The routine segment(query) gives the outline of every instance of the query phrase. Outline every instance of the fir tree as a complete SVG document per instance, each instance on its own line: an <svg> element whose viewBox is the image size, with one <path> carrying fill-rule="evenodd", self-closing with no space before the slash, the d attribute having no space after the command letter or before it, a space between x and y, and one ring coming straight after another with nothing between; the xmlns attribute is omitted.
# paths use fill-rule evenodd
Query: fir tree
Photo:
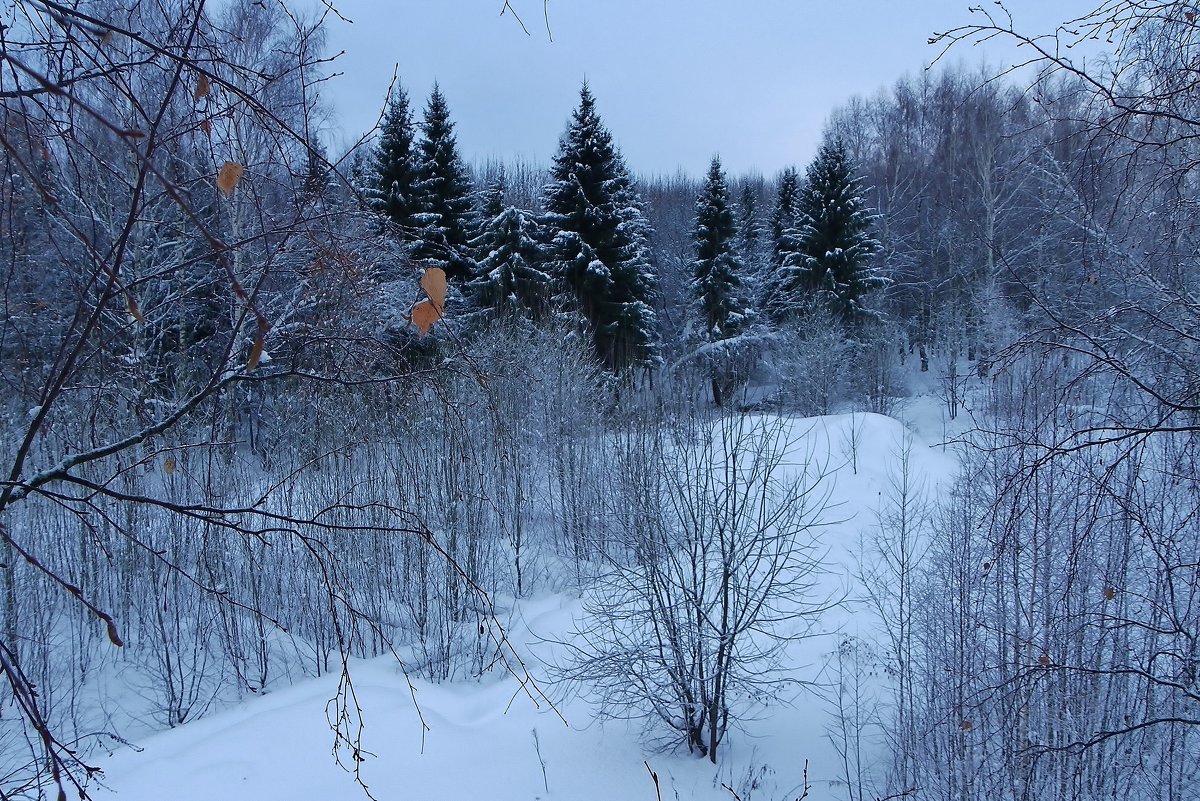
<svg viewBox="0 0 1200 801"><path fill-rule="evenodd" d="M497 317L522 311L537 321L545 315L549 302L551 278L542 268L545 254L540 243L537 221L531 212L503 204L505 187L503 172L484 192L481 213L485 223L471 243L478 265L478 275L468 285L469 291L481 308L488 309Z"/></svg>
<svg viewBox="0 0 1200 801"><path fill-rule="evenodd" d="M403 88L397 86L391 97L381 125L380 141L373 155L365 180L364 193L373 208L388 217L395 226L401 238L407 241L415 237L419 226L416 216L421 210L416 184L418 180L414 150L414 127L407 96Z"/></svg>
<svg viewBox="0 0 1200 801"><path fill-rule="evenodd" d="M487 235L493 220L504 211L507 191L507 178L502 167L478 194L478 211L475 222L475 235L470 242L476 261L482 261L489 255L491 242Z"/></svg>
<svg viewBox="0 0 1200 801"><path fill-rule="evenodd" d="M420 211L416 218L420 226L419 239L413 257L434 262L445 269L450 280L463 280L471 276L470 261L467 256L472 210L470 179L459 155L447 104L439 87L435 85L425 109L421 130L422 135L417 147L417 189Z"/></svg>
<svg viewBox="0 0 1200 801"><path fill-rule="evenodd" d="M784 291L783 269L785 260L796 247L794 235L797 218L797 199L799 191L799 182L797 170L790 166L781 174L775 203L770 219L771 254L762 286L763 297L759 300L762 307L776 324L781 322L791 314L791 302Z"/></svg>
<svg viewBox="0 0 1200 801"><path fill-rule="evenodd" d="M736 214L737 234L737 248L749 274L758 275L762 270L762 259L763 237L762 225L758 213L756 193L750 182L744 182Z"/></svg>
<svg viewBox="0 0 1200 801"><path fill-rule="evenodd" d="M696 202L696 217L693 237L696 255L693 265L693 289L699 303L704 326L703 337L706 343L716 344L733 338L747 326L751 316L750 306L743 297L741 274L745 267L734 250L736 231L726 180L719 158L714 157L703 189ZM736 384L732 367L725 358L709 358L714 402L720 406Z"/></svg>
<svg viewBox="0 0 1200 801"><path fill-rule="evenodd" d="M790 237L795 241L795 249L784 258L782 284L795 304L805 297L821 299L844 322L854 324L872 315L860 304L864 295L886 285L887 281L871 269L870 260L880 246L869 234L874 218L869 212L860 194L860 186L840 139L823 145L807 171L805 185L797 197L797 225Z"/></svg>
<svg viewBox="0 0 1200 801"><path fill-rule="evenodd" d="M741 297L743 264L734 250L736 232L727 183L719 158L713 157L704 187L696 201L693 239L697 257L693 264L693 287L700 304L704 326L704 336L707 341L726 339L738 333L746 325L748 306Z"/></svg>
<svg viewBox="0 0 1200 801"><path fill-rule="evenodd" d="M650 228L630 173L596 111L594 99L586 83L581 89L580 102L561 141L544 197L545 223L554 234L550 243L551 269L571 295L590 328L596 353L606 368L619 372L633 366L648 366L658 363L657 317L651 305L658 281L653 271L649 247Z"/></svg>
<svg viewBox="0 0 1200 801"><path fill-rule="evenodd" d="M329 167L326 151L323 145L317 140L306 144L304 173L301 177L300 187L297 193L296 198L298 204L319 202L334 192L336 185L333 181L333 172Z"/></svg>

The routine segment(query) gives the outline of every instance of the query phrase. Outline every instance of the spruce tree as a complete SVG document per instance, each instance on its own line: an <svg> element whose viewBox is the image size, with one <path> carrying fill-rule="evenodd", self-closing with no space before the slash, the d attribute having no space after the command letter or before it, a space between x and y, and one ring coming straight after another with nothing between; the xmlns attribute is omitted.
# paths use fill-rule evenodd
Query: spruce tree
<svg viewBox="0 0 1200 801"><path fill-rule="evenodd" d="M872 315L861 303L864 295L886 285L887 281L872 269L869 262L880 246L869 234L874 219L860 194L860 186L840 139L824 143L807 171L805 184L797 198L797 225L790 237L795 241L795 249L785 257L783 268L783 285L794 302L806 296L823 301L834 314L845 323L854 324Z"/></svg>
<svg viewBox="0 0 1200 801"><path fill-rule="evenodd" d="M731 339L744 330L751 318L750 304L744 299L742 276L745 267L734 250L737 234L725 176L718 157L713 157L704 187L696 201L696 216L693 237L696 255L693 265L693 291L699 303L703 324L702 337L706 343L715 344ZM715 355L709 360L714 403L720 406L736 384L735 373L729 361Z"/></svg>
<svg viewBox="0 0 1200 801"><path fill-rule="evenodd" d="M756 193L751 183L745 182L742 186L742 190L736 216L737 234L737 248L747 269L747 273L760 278L759 274L762 270L763 230L758 213Z"/></svg>
<svg viewBox="0 0 1200 801"><path fill-rule="evenodd" d="M334 173L329 167L327 154L325 148L319 141L314 140L307 143L304 155L304 172L301 178L299 190L296 194L296 202L300 205L319 202L335 192Z"/></svg>
<svg viewBox="0 0 1200 801"><path fill-rule="evenodd" d="M381 126L381 136L365 177L367 183L362 189L373 209L388 216L402 240L408 241L415 237L419 226L416 216L421 210L416 184L418 179L414 149L414 126L409 107L408 97L402 87L397 86L390 99Z"/></svg>
<svg viewBox="0 0 1200 801"><path fill-rule="evenodd" d="M505 208L505 199L507 192L507 177L502 167L478 194L478 212L475 218L475 233L471 241L472 252L476 261L482 261L489 255L491 242L487 235L492 221L502 213Z"/></svg>
<svg viewBox="0 0 1200 801"><path fill-rule="evenodd" d="M797 199L799 191L798 173L794 167L788 167L782 174L779 180L776 201L769 220L771 252L761 289L760 305L774 322L779 323L788 318L792 312L791 301L784 288L784 262L796 247L794 236L797 219Z"/></svg>
<svg viewBox="0 0 1200 801"><path fill-rule="evenodd" d="M634 366L648 366L658 363L657 317L652 306L657 280L652 265L648 242L650 230L641 201L626 165L597 113L593 96L586 84L581 89L580 102L561 141L544 198L544 224L554 233L550 243L550 265L554 275L568 291L590 328L596 353L606 368L619 372Z"/></svg>
<svg viewBox="0 0 1200 801"><path fill-rule="evenodd" d="M420 226L419 239L413 254L414 258L432 262L443 268L452 281L470 278L471 262L467 255L472 212L470 179L457 151L457 144L444 95L436 83L425 108L417 150L417 193L420 209L416 219Z"/></svg>
<svg viewBox="0 0 1200 801"><path fill-rule="evenodd" d="M469 292L481 308L490 310L497 318L514 313L525 313L535 320L542 319L548 308L552 278L543 270L544 256L536 219L531 212L503 204L505 187L503 172L484 193L481 211L483 225L471 243L478 265L477 275L468 285Z"/></svg>

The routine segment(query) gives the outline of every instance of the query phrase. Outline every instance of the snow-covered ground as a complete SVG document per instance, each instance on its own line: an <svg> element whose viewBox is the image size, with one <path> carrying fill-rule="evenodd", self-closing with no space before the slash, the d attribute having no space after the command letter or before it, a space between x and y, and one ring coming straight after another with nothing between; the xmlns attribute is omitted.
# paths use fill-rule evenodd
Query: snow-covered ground
<svg viewBox="0 0 1200 801"><path fill-rule="evenodd" d="M490 799L654 800L657 794L647 764L661 780L661 799L730 799L729 784L744 801L794 799L801 794L806 759L812 798L841 797L833 788L842 767L825 732L831 720L826 702L802 691L793 704L767 709L728 738L719 767L683 753L666 754L647 748L636 725L618 721L596 723L591 705L579 698L562 698L553 709L533 702L514 678L494 675L479 681L436 685L406 678L394 661L384 658L352 664L352 677L364 719L362 778L376 799ZM364 799L351 774L335 764L327 704L338 693L337 675L301 682L144 740L104 761L104 786L95 796L133 801L239 799ZM932 492L954 472L953 452L937 444L946 430L933 406L916 403L907 409L907 424L873 414L842 415L791 421L799 453L828 454L829 468L837 468L831 490L829 518L836 521L819 534L829 551L829 590L845 589L850 600L820 621L826 636L796 642L787 655L799 678L818 681L839 632L867 635L877 623L856 602L850 577L862 534L870 530L896 470L902 438L914 435L913 467ZM561 593L525 599L513 605L506 625L510 639L525 654L534 677L543 675L537 657L554 659L552 640L569 632L581 606L578 597ZM343 761L353 766L352 755L342 752Z"/></svg>

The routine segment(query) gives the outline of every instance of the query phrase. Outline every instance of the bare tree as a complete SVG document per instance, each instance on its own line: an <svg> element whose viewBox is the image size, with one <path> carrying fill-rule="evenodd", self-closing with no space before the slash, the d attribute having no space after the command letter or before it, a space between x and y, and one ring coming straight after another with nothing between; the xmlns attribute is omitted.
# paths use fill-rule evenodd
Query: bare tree
<svg viewBox="0 0 1200 801"><path fill-rule="evenodd" d="M72 790L83 796L96 769L87 756L88 738L121 736L106 723L85 729L56 706L56 659L49 659L54 621L88 616L92 623L70 654L85 670L101 646L134 650L167 725L176 725L201 712L223 686L259 693L273 680L278 644L300 631L318 669L342 671L338 694L328 709L338 757L357 778L362 717L344 661L354 652L392 652L390 619L363 588L362 543L392 557L407 542L466 582L460 592L478 599L470 626L500 644L485 590L470 575L471 548L436 537L414 507L387 502L376 473L363 480L327 469L361 459L363 432L345 410L390 401L413 373L378 334L378 262L392 255L318 146L320 110L316 89L327 72L321 51L323 16L302 18L281 2L236 2L211 11L202 0L86 4L24 0L7 6L0 28L0 262L4 309L0 342L4 386L0 494L0 702L17 710L0 725L4 770L0 795ZM308 423L304 438L289 433Z"/></svg>
<svg viewBox="0 0 1200 801"><path fill-rule="evenodd" d="M664 433L658 427L629 436L620 468L625 490L617 500L623 511L616 515L622 549L587 600L560 677L594 685L605 716L644 720L673 732L691 752L714 761L727 732L768 699L785 697L804 681L779 668L788 642L811 635L818 618L834 601L816 592L824 554L814 532L825 516L830 477L821 464L810 457L794 464L796 442L783 422L750 416L692 420Z"/></svg>

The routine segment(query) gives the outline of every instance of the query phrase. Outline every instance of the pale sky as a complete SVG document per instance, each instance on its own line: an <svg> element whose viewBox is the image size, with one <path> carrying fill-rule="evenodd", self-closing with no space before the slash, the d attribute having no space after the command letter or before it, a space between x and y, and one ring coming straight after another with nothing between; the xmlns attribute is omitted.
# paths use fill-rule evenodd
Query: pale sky
<svg viewBox="0 0 1200 801"><path fill-rule="evenodd" d="M346 51L334 64L344 75L327 84L322 97L333 106L337 127L330 135L335 147L349 144L376 122L395 68L419 115L435 79L447 97L463 157L469 161L518 157L548 165L586 77L597 98L598 108L633 170L638 174L702 173L715 152L734 174L756 170L770 176L787 165L803 166L812 158L828 113L855 94L870 95L907 73L919 73L938 53L927 41L931 33L973 20L965 0L548 0L552 42L546 34L542 0L510 0L531 32L527 36L510 14L500 15L504 0L332 0L351 25L331 18L330 51ZM1086 9L1079 0L1011 0L1008 5L1019 27L1045 32ZM1022 58L1013 46L956 48L953 58L972 68L984 62L1004 66Z"/></svg>

